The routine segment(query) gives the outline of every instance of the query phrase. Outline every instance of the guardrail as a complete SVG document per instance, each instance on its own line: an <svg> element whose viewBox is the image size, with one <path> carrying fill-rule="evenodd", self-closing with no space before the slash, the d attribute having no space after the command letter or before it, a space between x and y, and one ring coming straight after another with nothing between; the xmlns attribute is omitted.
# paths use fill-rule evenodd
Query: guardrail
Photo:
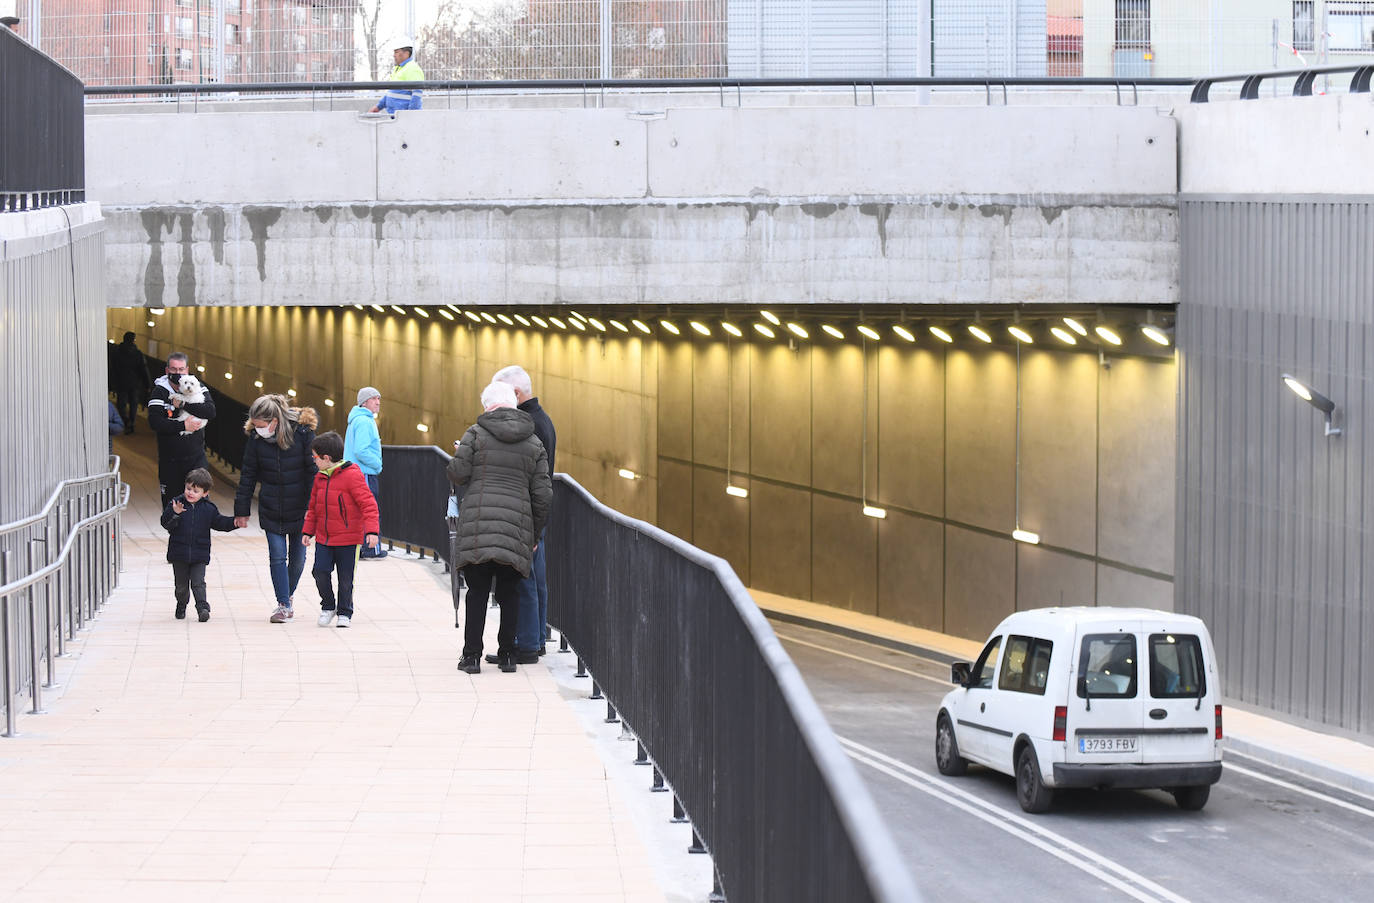
<svg viewBox="0 0 1374 903"><path fill-rule="evenodd" d="M397 446L387 445L382 447L383 467L379 480L381 535L392 545L400 541L409 552L411 544L418 546L422 557L426 549L432 551L435 561L452 562L448 526L446 522L447 500L452 491L445 469L451 456L435 446Z"/></svg>
<svg viewBox="0 0 1374 903"><path fill-rule="evenodd" d="M0 109L0 206L0 212L33 210L84 201L84 106L81 82L71 72L9 30L0 25Z"/></svg>
<svg viewBox="0 0 1374 903"><path fill-rule="evenodd" d="M66 643L102 607L117 583L121 559L121 513L128 503L129 487L119 480L119 458L112 455L110 472L61 482L40 512L0 527L0 693L5 715L5 737L17 736L16 698L27 689L32 705L29 714L42 713L42 689L53 687L55 658L65 655Z"/></svg>
<svg viewBox="0 0 1374 903"><path fill-rule="evenodd" d="M1352 73L1348 90L1350 94L1370 93L1371 79L1374 75L1374 65L1365 64L1313 67L1301 69L1279 70L1225 76L1209 77L1197 80L1191 94L1191 103L1208 103L1211 88L1214 84L1241 82L1239 97L1242 101L1258 99L1261 86L1264 81L1279 78L1295 78L1292 96L1312 96L1316 79L1334 74Z"/></svg>

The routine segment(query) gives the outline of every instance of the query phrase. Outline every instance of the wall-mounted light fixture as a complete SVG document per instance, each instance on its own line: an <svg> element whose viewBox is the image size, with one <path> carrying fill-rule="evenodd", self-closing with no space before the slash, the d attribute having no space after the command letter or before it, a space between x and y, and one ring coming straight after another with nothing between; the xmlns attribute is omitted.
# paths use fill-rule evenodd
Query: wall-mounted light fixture
<svg viewBox="0 0 1374 903"><path fill-rule="evenodd" d="M391 309L399 315L404 316L407 312L401 307L395 304L391 305Z"/></svg>
<svg viewBox="0 0 1374 903"><path fill-rule="evenodd" d="M227 380L232 380L233 376L232 372L225 371L224 378Z"/></svg>
<svg viewBox="0 0 1374 903"><path fill-rule="evenodd" d="M455 320L454 315L448 310L443 308L439 308L438 313L445 319L451 322Z"/></svg>
<svg viewBox="0 0 1374 903"><path fill-rule="evenodd" d="M910 343L914 343L916 339L913 333L901 324L893 324L892 331L902 339Z"/></svg>
<svg viewBox="0 0 1374 903"><path fill-rule="evenodd" d="M335 401L331 398L325 398L324 403L327 407L331 407L331 408L335 406Z"/></svg>
<svg viewBox="0 0 1374 903"><path fill-rule="evenodd" d="M629 480L634 480L639 479L639 475L635 472L627 468L618 468L618 475L623 478Z"/></svg>
<svg viewBox="0 0 1374 903"><path fill-rule="evenodd" d="M293 398L297 396L297 392L294 388L290 388L286 391L288 396Z"/></svg>
<svg viewBox="0 0 1374 903"><path fill-rule="evenodd" d="M1332 437L1341 435L1341 429L1332 425L1333 416L1336 406L1330 399L1298 380L1290 374L1284 373L1282 377L1283 382L1298 396L1324 414L1325 437Z"/></svg>
<svg viewBox="0 0 1374 903"><path fill-rule="evenodd" d="M429 425L422 423L418 423L416 426L417 431L424 433L427 433L429 430Z"/></svg>
<svg viewBox="0 0 1374 903"><path fill-rule="evenodd" d="M155 326L155 321L151 320L147 320L149 321L146 321L146 325L151 328Z"/></svg>
<svg viewBox="0 0 1374 903"><path fill-rule="evenodd" d="M428 319L430 315L424 308L420 307L411 308L415 314L423 318Z"/></svg>
<svg viewBox="0 0 1374 903"><path fill-rule="evenodd" d="M254 386L257 388L262 388L264 384L262 380L254 380Z"/></svg>

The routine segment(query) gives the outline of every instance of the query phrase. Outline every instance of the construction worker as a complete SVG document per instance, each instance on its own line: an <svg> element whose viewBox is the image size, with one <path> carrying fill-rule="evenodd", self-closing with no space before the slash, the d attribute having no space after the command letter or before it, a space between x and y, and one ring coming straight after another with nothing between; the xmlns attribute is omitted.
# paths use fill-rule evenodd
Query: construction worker
<svg viewBox="0 0 1374 903"><path fill-rule="evenodd" d="M393 51L394 66L389 80L395 82L422 82L425 78L423 71L413 58L413 41L408 37L402 37ZM398 110L420 110L422 101L420 89L388 89L375 107L371 108L372 113L385 112L394 116Z"/></svg>

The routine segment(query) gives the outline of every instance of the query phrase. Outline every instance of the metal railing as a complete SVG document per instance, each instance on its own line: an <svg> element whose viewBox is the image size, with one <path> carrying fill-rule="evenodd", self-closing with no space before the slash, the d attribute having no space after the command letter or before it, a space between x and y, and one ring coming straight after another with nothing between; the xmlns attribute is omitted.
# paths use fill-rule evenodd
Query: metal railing
<svg viewBox="0 0 1374 903"><path fill-rule="evenodd" d="M1369 94L1371 87L1371 79L1374 75L1374 65L1361 64L1326 66L1297 69L1268 71L1206 78L1199 80L1194 86L1191 96L1192 103L1208 103L1211 88L1217 84L1240 82L1239 100L1258 100L1263 81L1278 79L1294 79L1292 96L1312 96L1318 78L1347 73L1351 74L1348 90L1348 94Z"/></svg>
<svg viewBox="0 0 1374 903"><path fill-rule="evenodd" d="M427 549L433 553L435 560L451 561L449 532L445 517L447 499L453 490L444 471L451 456L435 446L399 446L387 445L382 447L383 467L379 480L381 536L393 545L400 541L409 552L412 545L417 546L422 556Z"/></svg>
<svg viewBox="0 0 1374 903"><path fill-rule="evenodd" d="M81 82L70 72L9 30L0 26L0 112L0 213L60 206L84 200L84 107Z"/></svg>
<svg viewBox="0 0 1374 903"><path fill-rule="evenodd" d="M54 490L42 510L32 516L0 526L0 684L7 737L16 736L16 698L27 691L32 704L29 714L42 713L42 690L53 687L55 659L66 654L66 643L98 612L116 585L121 559L121 513L128 504L129 487L120 481L119 458L112 455L110 472L61 482Z"/></svg>

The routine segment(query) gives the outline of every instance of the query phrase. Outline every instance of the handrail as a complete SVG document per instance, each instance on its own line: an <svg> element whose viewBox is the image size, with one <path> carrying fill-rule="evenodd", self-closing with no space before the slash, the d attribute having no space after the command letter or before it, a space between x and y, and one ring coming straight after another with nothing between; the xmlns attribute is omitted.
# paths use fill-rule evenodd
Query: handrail
<svg viewBox="0 0 1374 903"><path fill-rule="evenodd" d="M1313 84L1318 76L1343 73L1353 73L1349 93L1369 93L1371 77L1374 73L1374 65L1362 63L1358 64L1335 65L1213 76L1196 80L1191 96L1191 103L1208 103L1211 86L1218 83L1241 82L1240 100L1258 100L1260 86L1264 80L1276 78L1296 78L1292 96L1312 96Z"/></svg>
<svg viewBox="0 0 1374 903"><path fill-rule="evenodd" d="M108 519L118 512L127 509L131 491L129 484L120 482L122 496L115 506L97 513L73 524L57 558L44 567L27 575L0 586L0 597L11 595L41 582L56 573L66 562L67 557L80 532L89 527Z"/></svg>
<svg viewBox="0 0 1374 903"><path fill-rule="evenodd" d="M47 517L63 492L66 488L104 480L119 473L121 468L121 456L110 454L111 469L105 473L64 480L57 484L44 507L37 513L26 518L0 525L0 536L4 535L34 524Z"/></svg>

